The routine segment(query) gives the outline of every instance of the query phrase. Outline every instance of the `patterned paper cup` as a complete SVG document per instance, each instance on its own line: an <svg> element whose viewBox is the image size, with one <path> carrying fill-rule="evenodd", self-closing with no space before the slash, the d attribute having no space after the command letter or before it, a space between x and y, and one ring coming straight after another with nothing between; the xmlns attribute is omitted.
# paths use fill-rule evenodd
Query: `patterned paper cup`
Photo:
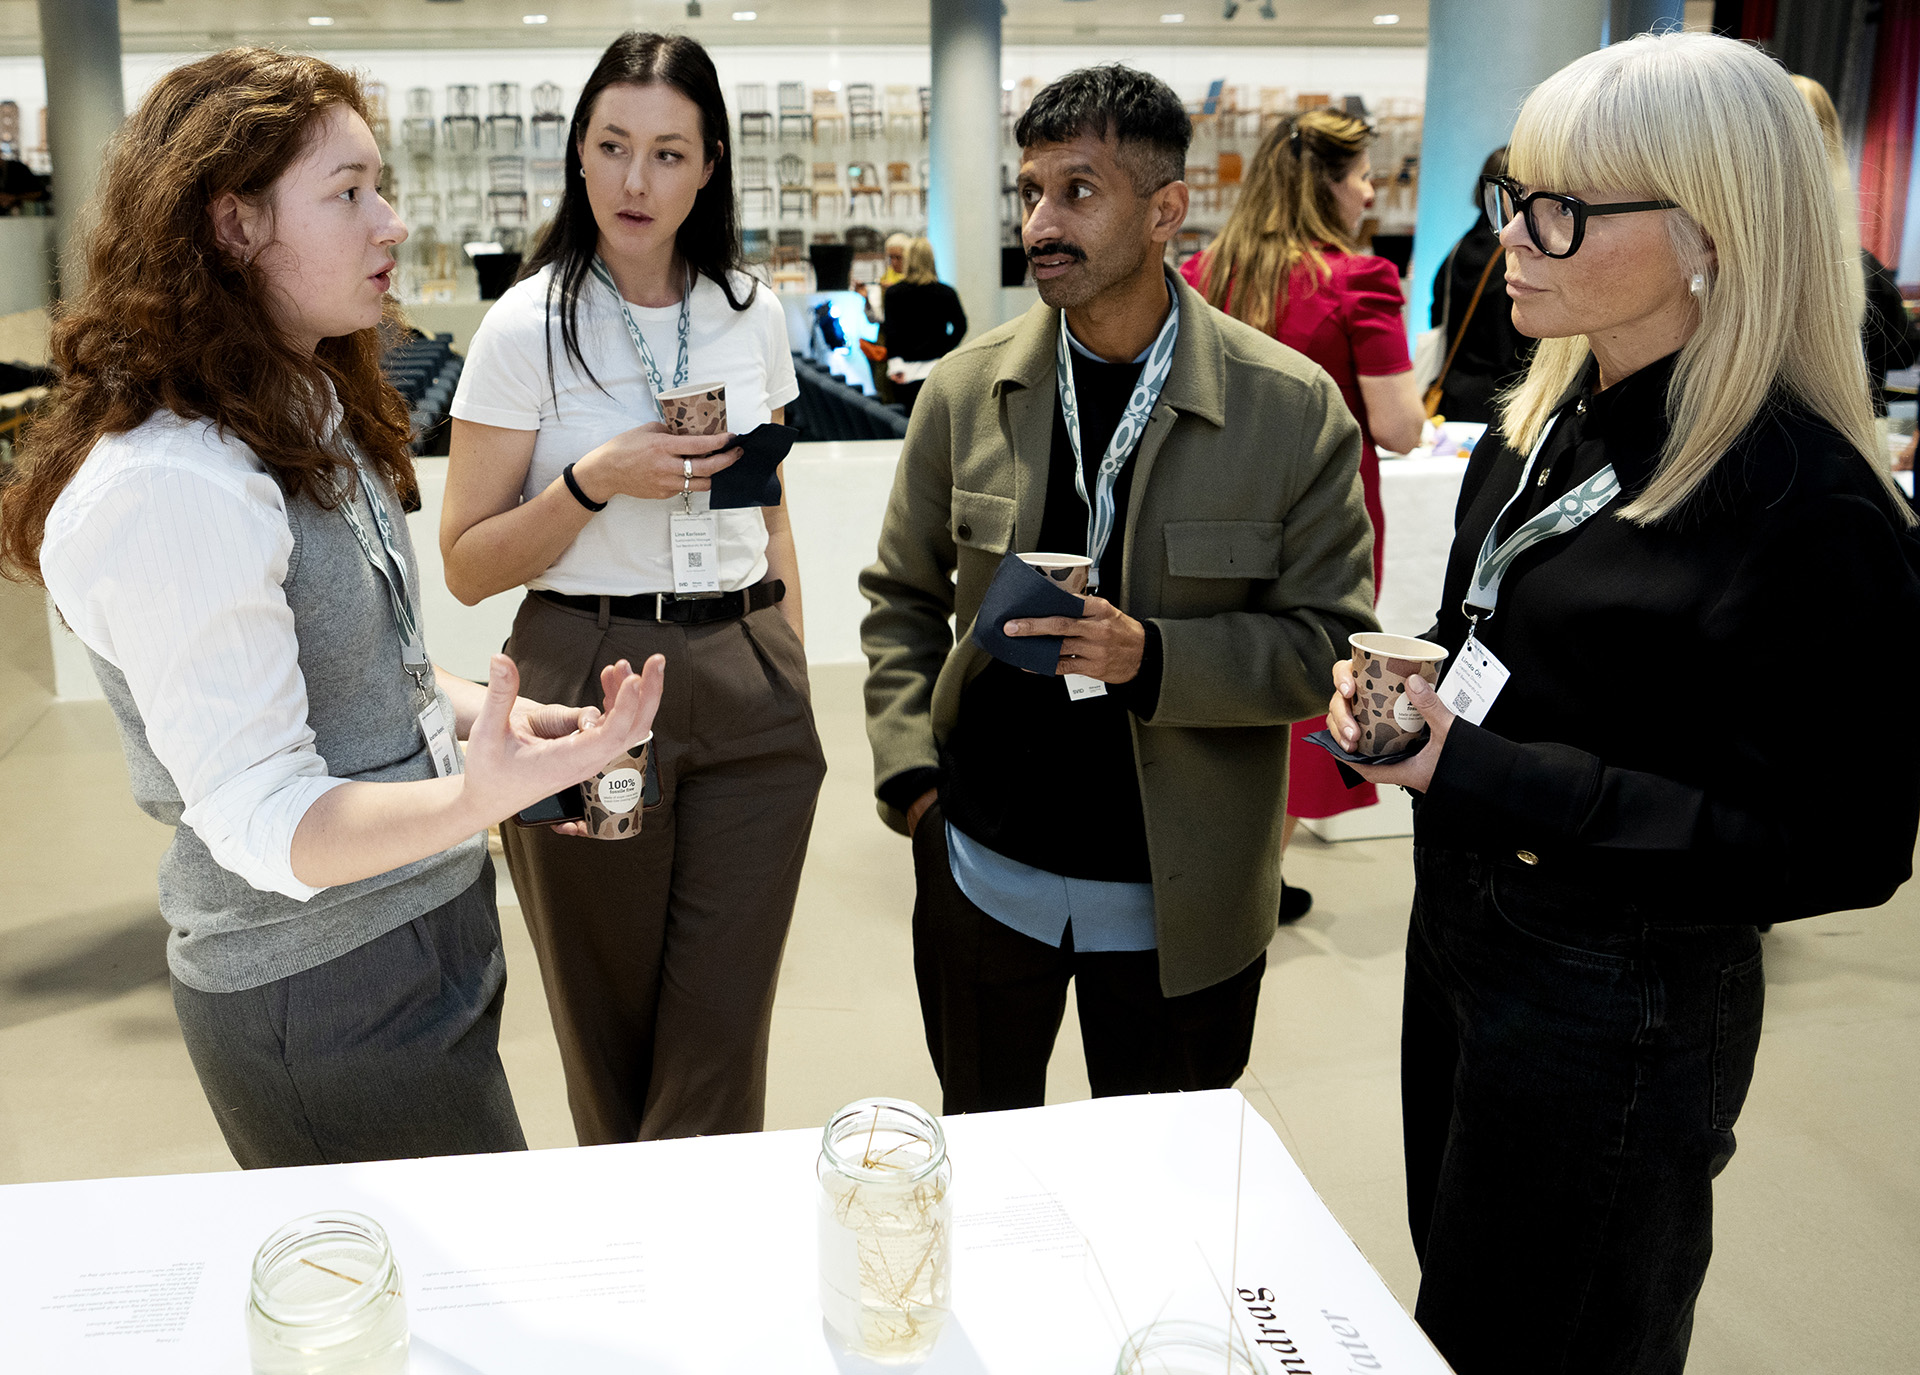
<svg viewBox="0 0 1920 1375"><path fill-rule="evenodd" d="M1417 673L1431 686L1438 688L1440 666L1449 653L1445 647L1416 638L1375 632L1362 632L1349 636L1355 681L1354 715L1362 734L1352 752L1370 757L1403 753L1411 739L1423 732L1426 723L1406 694L1407 677Z"/></svg>
<svg viewBox="0 0 1920 1375"><path fill-rule="evenodd" d="M1061 553L1033 552L1018 555L1021 560L1044 574L1064 590L1075 595L1085 595L1092 561L1088 556Z"/></svg>
<svg viewBox="0 0 1920 1375"><path fill-rule="evenodd" d="M671 433L678 435L719 435L727 432L726 386L721 382L689 385L660 393L656 399L663 421Z"/></svg>
<svg viewBox="0 0 1920 1375"><path fill-rule="evenodd" d="M585 795L586 824L593 838L607 840L625 839L640 833L642 817L642 801L651 737L650 733L629 751L624 752L581 786Z"/></svg>

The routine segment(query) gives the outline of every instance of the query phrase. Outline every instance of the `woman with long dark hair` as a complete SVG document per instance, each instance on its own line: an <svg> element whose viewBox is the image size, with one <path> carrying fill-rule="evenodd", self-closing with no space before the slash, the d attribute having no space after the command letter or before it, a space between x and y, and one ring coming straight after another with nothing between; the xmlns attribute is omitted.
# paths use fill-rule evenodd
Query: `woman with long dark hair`
<svg viewBox="0 0 1920 1375"><path fill-rule="evenodd" d="M403 513L415 494L406 405L380 374L380 327L403 225L375 190L381 163L356 78L313 58L254 48L218 53L165 74L111 144L85 249L86 286L55 315L53 401L25 434L14 473L0 494L0 573L44 584L87 650L119 725L137 802L176 831L159 873L174 999L189 1053L223 1134L244 1168L523 1148L524 1142L496 1048L506 975L483 832L492 823L590 775L643 733L660 698L659 661L637 682L622 663L607 667L608 715L516 701L514 664L495 655L486 689L434 669L424 652L417 568ZM464 770L454 735L469 739Z"/></svg>
<svg viewBox="0 0 1920 1375"><path fill-rule="evenodd" d="M1360 251L1357 236L1373 197L1369 146L1373 136L1365 122L1333 108L1309 110L1270 131L1256 152L1246 186L1223 230L1207 250L1184 263L1181 274L1213 305L1307 355L1331 374L1362 431L1361 473L1365 503L1373 528L1373 567L1377 591L1383 564L1385 531L1376 440L1402 453L1418 443L1425 414L1412 381L1397 271L1389 261ZM1325 724L1318 716L1294 725L1283 845L1290 840L1298 818L1325 818L1376 801L1372 785L1346 789L1330 756L1303 741ZM1286 885L1280 913L1282 922L1296 920L1311 907L1311 894Z"/></svg>
<svg viewBox="0 0 1920 1375"><path fill-rule="evenodd" d="M774 989L824 766L809 702L796 557L785 506L709 511L710 479L739 456L722 439L668 435L656 397L683 384L725 382L728 425L737 434L778 418L798 393L781 306L742 270L725 106L711 58L689 38L628 32L609 46L584 87L570 126L564 200L517 284L496 303L476 334L453 408L451 462L441 538L449 587L466 602L526 585L509 644L533 688L560 702L584 701L604 664L659 652L674 667L654 742L661 802L635 836L610 842L512 825L505 828L506 857L539 955L580 1142L590 1144L759 1129L763 1125L767 1044Z"/></svg>

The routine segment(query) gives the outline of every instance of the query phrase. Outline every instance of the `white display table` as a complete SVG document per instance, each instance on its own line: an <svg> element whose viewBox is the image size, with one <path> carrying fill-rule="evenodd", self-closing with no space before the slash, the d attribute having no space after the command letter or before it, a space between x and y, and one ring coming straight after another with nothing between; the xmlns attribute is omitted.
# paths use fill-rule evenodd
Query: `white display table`
<svg viewBox="0 0 1920 1375"><path fill-rule="evenodd" d="M363 1210L387 1227L403 1270L417 1375L779 1372L784 1375L872 1370L828 1339L816 1304L815 1132L795 1131L624 1146L277 1170L0 1187L0 1317L10 1375L244 1375L247 1274L257 1244L291 1217L325 1209ZM1266 1122L1234 1091L1096 1101L947 1119L956 1203L955 1310L924 1373L1108 1375L1125 1333L1161 1317L1225 1322L1228 1311L1272 1371L1445 1372L1447 1368L1322 1204Z"/></svg>

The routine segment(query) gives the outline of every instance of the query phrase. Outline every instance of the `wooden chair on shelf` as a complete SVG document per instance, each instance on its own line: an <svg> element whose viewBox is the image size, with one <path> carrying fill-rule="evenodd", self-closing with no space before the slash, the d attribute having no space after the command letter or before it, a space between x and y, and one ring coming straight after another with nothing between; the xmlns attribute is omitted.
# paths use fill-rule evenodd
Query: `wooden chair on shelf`
<svg viewBox="0 0 1920 1375"><path fill-rule="evenodd" d="M813 135L813 118L807 107L807 95L805 85L800 82L780 82L778 88L777 137L784 140L789 136L789 126L798 130L796 137L809 138Z"/></svg>
<svg viewBox="0 0 1920 1375"><path fill-rule="evenodd" d="M806 233L803 229L780 228L773 233L772 262L777 265L796 264L805 261Z"/></svg>
<svg viewBox="0 0 1920 1375"><path fill-rule="evenodd" d="M1224 77L1211 80L1206 94L1199 102L1189 105L1188 112L1196 131L1203 126L1217 135L1216 121L1219 113L1222 96L1226 83Z"/></svg>
<svg viewBox="0 0 1920 1375"><path fill-rule="evenodd" d="M920 136L921 116L917 97L913 85L890 85L884 90L885 114L884 127L886 137L908 139Z"/></svg>
<svg viewBox="0 0 1920 1375"><path fill-rule="evenodd" d="M825 133L837 128L838 133L831 136L838 139L844 139L847 131L847 119L840 107L838 92L830 88L814 88L811 93L811 109L813 140L817 144Z"/></svg>
<svg viewBox="0 0 1920 1375"><path fill-rule="evenodd" d="M750 141L770 142L775 136L774 116L767 106L767 90L764 83L751 83L737 86L737 99L739 139L743 143Z"/></svg>
<svg viewBox="0 0 1920 1375"><path fill-rule="evenodd" d="M1219 138L1240 138L1251 120L1257 132L1258 112L1249 102L1249 88L1239 85L1229 84L1224 88L1220 105L1216 118L1216 133Z"/></svg>
<svg viewBox="0 0 1920 1375"><path fill-rule="evenodd" d="M812 193L806 185L807 167L796 154L789 153L781 156L776 165L779 185L777 201L777 217L784 220L790 212L801 218L811 218L814 209Z"/></svg>
<svg viewBox="0 0 1920 1375"><path fill-rule="evenodd" d="M832 161L814 161L811 165L811 178L809 186L813 202L813 217L819 219L824 205L831 206L837 217L844 203L844 192L840 178L839 164Z"/></svg>
<svg viewBox="0 0 1920 1375"><path fill-rule="evenodd" d="M885 215L886 192L882 183L878 167L871 161L855 161L847 164L848 212L850 216L858 212L858 202L863 197L868 198L871 212L876 215Z"/></svg>
<svg viewBox="0 0 1920 1375"><path fill-rule="evenodd" d="M769 160L763 155L744 156L739 160L740 176L740 189L742 208L749 209L757 199L762 202L765 214L774 214L776 206L776 192L769 180Z"/></svg>
<svg viewBox="0 0 1920 1375"><path fill-rule="evenodd" d="M1293 112L1288 100L1288 90L1283 87L1260 87L1258 95L1258 102L1255 114L1257 121L1256 132L1262 136L1270 129L1283 122Z"/></svg>
<svg viewBox="0 0 1920 1375"><path fill-rule="evenodd" d="M1184 179L1189 188L1191 203L1196 207L1219 208L1219 186L1218 171L1215 166L1202 164L1191 165L1186 166Z"/></svg>
<svg viewBox="0 0 1920 1375"><path fill-rule="evenodd" d="M929 136L931 105L931 91L930 86L917 87L917 95L920 117L920 137L922 142L928 141Z"/></svg>
<svg viewBox="0 0 1920 1375"><path fill-rule="evenodd" d="M1302 113L1331 105L1333 101L1331 94L1323 92L1308 92L1297 95L1295 104L1296 112Z"/></svg>
<svg viewBox="0 0 1920 1375"><path fill-rule="evenodd" d="M742 230L742 256L749 263L757 264L769 261L771 254L771 235L768 229L761 227L749 227Z"/></svg>
<svg viewBox="0 0 1920 1375"><path fill-rule="evenodd" d="M874 86L869 82L850 83L846 88L847 106L847 125L849 138L854 140L869 139L883 139L885 135L886 118L877 103Z"/></svg>
<svg viewBox="0 0 1920 1375"><path fill-rule="evenodd" d="M903 197L907 199L910 214L924 209L924 188L915 182L912 165L904 161L893 161L886 165L885 178L887 215L891 217L895 215L894 205L897 198Z"/></svg>
<svg viewBox="0 0 1920 1375"><path fill-rule="evenodd" d="M1217 159L1215 194L1224 208L1230 208L1237 198L1244 183L1244 156L1237 152L1220 152Z"/></svg>

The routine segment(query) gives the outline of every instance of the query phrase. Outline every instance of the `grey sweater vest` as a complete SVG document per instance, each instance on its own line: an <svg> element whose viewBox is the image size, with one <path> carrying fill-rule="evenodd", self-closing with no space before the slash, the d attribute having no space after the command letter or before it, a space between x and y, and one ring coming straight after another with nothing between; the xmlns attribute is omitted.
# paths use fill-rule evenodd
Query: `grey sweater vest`
<svg viewBox="0 0 1920 1375"><path fill-rule="evenodd" d="M93 666L118 722L136 801L146 813L176 829L159 871L160 911L172 928L168 949L171 972L184 984L204 992L230 992L253 988L318 966L446 903L474 883L484 858L485 834L477 834L452 849L375 877L323 890L306 902L259 890L217 863L199 837L180 821L185 807L172 777L154 754L124 677L113 665L94 655ZM427 701L402 666L400 640L383 580L366 558L341 512L290 496L285 503L294 546L283 588L294 620L315 748L333 778L405 782L435 777L417 718ZM418 568L401 507L384 481L378 488L418 589ZM352 499L370 535L375 529L364 483ZM452 704L435 688L450 722Z"/></svg>

